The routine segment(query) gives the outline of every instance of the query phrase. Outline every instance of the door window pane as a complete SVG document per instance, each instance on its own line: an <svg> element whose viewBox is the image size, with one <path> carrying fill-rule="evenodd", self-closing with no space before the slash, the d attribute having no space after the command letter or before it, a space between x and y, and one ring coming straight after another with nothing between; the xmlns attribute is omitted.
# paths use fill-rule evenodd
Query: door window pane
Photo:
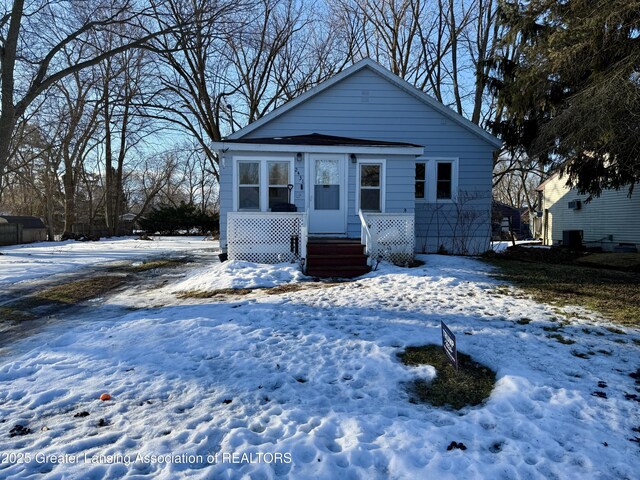
<svg viewBox="0 0 640 480"><path fill-rule="evenodd" d="M360 209L364 211L375 212L381 212L381 164L360 164Z"/></svg>
<svg viewBox="0 0 640 480"><path fill-rule="evenodd" d="M315 159L315 166L314 204L316 210L340 210L340 171L338 159Z"/></svg>
<svg viewBox="0 0 640 480"><path fill-rule="evenodd" d="M335 159L317 159L315 162L315 185L340 185L339 174L339 160Z"/></svg>
<svg viewBox="0 0 640 480"><path fill-rule="evenodd" d="M437 165L437 199L452 199L452 171L453 171L451 162L438 162Z"/></svg>
<svg viewBox="0 0 640 480"><path fill-rule="evenodd" d="M239 162L238 167L239 188L238 193L238 206L239 210L260 210L260 162Z"/></svg>

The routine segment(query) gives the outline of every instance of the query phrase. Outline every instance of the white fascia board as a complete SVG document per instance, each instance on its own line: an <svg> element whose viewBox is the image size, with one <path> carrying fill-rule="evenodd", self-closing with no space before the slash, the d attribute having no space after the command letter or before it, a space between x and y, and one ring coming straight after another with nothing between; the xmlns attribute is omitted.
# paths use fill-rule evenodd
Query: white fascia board
<svg viewBox="0 0 640 480"><path fill-rule="evenodd" d="M398 155L414 155L418 156L424 154L424 147L400 146L327 146L305 145L291 145L269 144L212 142L212 148L216 150L226 151L230 150L236 152L264 152L311 153L347 154L351 153L358 154L375 154Z"/></svg>

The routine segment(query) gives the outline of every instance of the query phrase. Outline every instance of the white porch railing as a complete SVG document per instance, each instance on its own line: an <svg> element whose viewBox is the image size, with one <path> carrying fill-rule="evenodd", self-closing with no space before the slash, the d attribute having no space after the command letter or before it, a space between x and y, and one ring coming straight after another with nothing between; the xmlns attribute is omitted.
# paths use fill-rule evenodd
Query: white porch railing
<svg viewBox="0 0 640 480"><path fill-rule="evenodd" d="M415 217L413 213L365 213L359 210L359 215L361 222L361 241L366 247L366 251L370 263L379 257L397 265L408 265L413 261L415 245Z"/></svg>
<svg viewBox="0 0 640 480"><path fill-rule="evenodd" d="M227 217L227 253L229 259L271 264L298 261L306 256L306 230L307 213L271 212L228 212Z"/></svg>

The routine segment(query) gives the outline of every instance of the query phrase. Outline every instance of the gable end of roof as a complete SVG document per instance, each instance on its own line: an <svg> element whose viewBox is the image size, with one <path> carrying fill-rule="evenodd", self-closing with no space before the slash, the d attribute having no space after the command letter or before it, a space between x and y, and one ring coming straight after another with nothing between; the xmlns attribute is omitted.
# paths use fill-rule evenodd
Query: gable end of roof
<svg viewBox="0 0 640 480"><path fill-rule="evenodd" d="M496 148L502 147L502 141L456 112L402 79L371 59L366 58L353 65L272 111L261 118L228 136L228 139L239 139L274 119L294 108L346 78L366 68L379 75L386 80L400 88L462 127L468 130Z"/></svg>

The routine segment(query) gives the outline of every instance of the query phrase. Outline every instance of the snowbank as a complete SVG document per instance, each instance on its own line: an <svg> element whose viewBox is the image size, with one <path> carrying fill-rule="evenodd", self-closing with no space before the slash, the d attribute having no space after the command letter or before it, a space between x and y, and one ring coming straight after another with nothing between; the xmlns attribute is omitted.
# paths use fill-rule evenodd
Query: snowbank
<svg viewBox="0 0 640 480"><path fill-rule="evenodd" d="M269 288L284 284L298 282L308 279L301 272L297 264L284 263L271 265L239 261L227 261L222 263L215 264L188 274L187 278L171 288L172 292L197 291L204 292L222 289L259 288Z"/></svg>

